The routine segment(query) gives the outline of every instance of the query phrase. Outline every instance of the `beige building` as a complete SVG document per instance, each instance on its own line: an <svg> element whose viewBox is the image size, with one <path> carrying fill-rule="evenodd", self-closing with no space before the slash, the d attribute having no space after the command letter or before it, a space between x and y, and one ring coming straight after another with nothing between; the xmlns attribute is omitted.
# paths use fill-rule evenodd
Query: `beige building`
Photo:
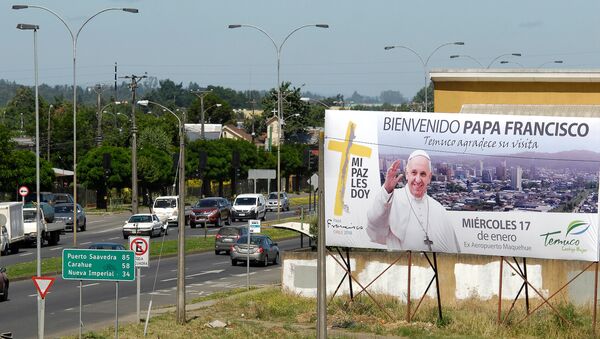
<svg viewBox="0 0 600 339"><path fill-rule="evenodd" d="M589 115L600 115L600 70L493 69L433 69L430 74L434 87L434 112L468 112L493 113L520 114L519 111L527 111L534 114Z"/></svg>

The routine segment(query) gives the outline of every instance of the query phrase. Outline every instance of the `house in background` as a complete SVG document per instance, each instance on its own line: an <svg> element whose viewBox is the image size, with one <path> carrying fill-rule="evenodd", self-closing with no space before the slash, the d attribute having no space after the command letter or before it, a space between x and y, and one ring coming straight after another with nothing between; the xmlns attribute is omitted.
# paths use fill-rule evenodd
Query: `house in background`
<svg viewBox="0 0 600 339"><path fill-rule="evenodd" d="M222 124L204 124L204 130L205 140L215 140L221 138ZM185 132L187 137L189 141L193 141L201 139L202 124L185 124Z"/></svg>

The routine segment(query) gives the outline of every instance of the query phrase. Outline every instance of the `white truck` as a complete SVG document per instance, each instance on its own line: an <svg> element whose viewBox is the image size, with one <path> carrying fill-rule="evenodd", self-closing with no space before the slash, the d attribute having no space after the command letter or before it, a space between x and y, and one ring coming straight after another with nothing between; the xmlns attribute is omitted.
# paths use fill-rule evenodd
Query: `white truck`
<svg viewBox="0 0 600 339"><path fill-rule="evenodd" d="M60 234L64 233L65 223L61 221L50 223L47 222L42 209L39 210L40 214L40 218L36 220L36 208L24 208L23 211L25 242L32 243L37 240L37 234L38 224L41 231L41 246L45 240L50 245L56 245L60 240Z"/></svg>
<svg viewBox="0 0 600 339"><path fill-rule="evenodd" d="M173 225L173 226L178 224L178 204L179 196L160 196L155 199L153 204L153 208L152 212L157 215L162 222L167 225ZM189 225L193 212L191 206L185 204L184 208L185 220L185 225Z"/></svg>
<svg viewBox="0 0 600 339"><path fill-rule="evenodd" d="M8 255L9 249L11 253L18 253L19 249L24 241L23 204L20 202L0 202L0 255Z"/></svg>

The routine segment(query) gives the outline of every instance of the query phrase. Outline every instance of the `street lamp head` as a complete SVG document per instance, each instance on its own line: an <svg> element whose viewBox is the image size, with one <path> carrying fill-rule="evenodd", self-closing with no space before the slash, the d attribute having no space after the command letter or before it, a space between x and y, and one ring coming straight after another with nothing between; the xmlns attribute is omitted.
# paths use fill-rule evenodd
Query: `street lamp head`
<svg viewBox="0 0 600 339"><path fill-rule="evenodd" d="M306 97L301 97L300 100L304 102L309 102L310 100L310 98Z"/></svg>
<svg viewBox="0 0 600 339"><path fill-rule="evenodd" d="M390 50L395 48L395 46L386 46L385 45L384 50Z"/></svg>
<svg viewBox="0 0 600 339"><path fill-rule="evenodd" d="M218 107L222 107L222 104L219 103L214 106Z"/></svg>
<svg viewBox="0 0 600 339"><path fill-rule="evenodd" d="M29 6L27 5L14 5L13 4L12 9L16 10L29 8Z"/></svg>
<svg viewBox="0 0 600 339"><path fill-rule="evenodd" d="M457 58L461 56L459 55L452 55L450 56L451 60L453 58Z"/></svg>
<svg viewBox="0 0 600 339"><path fill-rule="evenodd" d="M139 10L136 8L122 8L123 11L131 13L139 13Z"/></svg>
<svg viewBox="0 0 600 339"><path fill-rule="evenodd" d="M327 24L316 24L315 26L319 28L329 28L329 25Z"/></svg>
<svg viewBox="0 0 600 339"><path fill-rule="evenodd" d="M519 53L511 53L511 55L516 56L520 56L523 54Z"/></svg>
<svg viewBox="0 0 600 339"><path fill-rule="evenodd" d="M232 24L228 25L228 28L232 29L235 28L239 28L242 26L239 24Z"/></svg>
<svg viewBox="0 0 600 339"><path fill-rule="evenodd" d="M563 60L555 60L554 63L561 64L563 63Z"/></svg>
<svg viewBox="0 0 600 339"><path fill-rule="evenodd" d="M462 42L455 42L452 44L457 45L463 45L466 43Z"/></svg>
<svg viewBox="0 0 600 339"><path fill-rule="evenodd" d="M146 106L146 108L149 104L149 100L141 100L137 101L137 104L141 106Z"/></svg>
<svg viewBox="0 0 600 339"><path fill-rule="evenodd" d="M19 24L15 27L18 29L23 30L38 30L39 28L39 26L38 25L28 24Z"/></svg>
<svg viewBox="0 0 600 339"><path fill-rule="evenodd" d="M505 60L500 61L501 64L506 64L510 62L506 60Z"/></svg>

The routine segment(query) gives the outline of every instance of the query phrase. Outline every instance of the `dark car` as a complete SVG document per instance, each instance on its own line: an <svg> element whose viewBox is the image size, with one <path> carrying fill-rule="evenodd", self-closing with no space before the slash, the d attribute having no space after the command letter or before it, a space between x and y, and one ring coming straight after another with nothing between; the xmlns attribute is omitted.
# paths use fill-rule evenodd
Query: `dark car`
<svg viewBox="0 0 600 339"><path fill-rule="evenodd" d="M8 276L6 272L6 268L2 267L1 269L0 267L0 301L6 301L8 298L9 281Z"/></svg>
<svg viewBox="0 0 600 339"><path fill-rule="evenodd" d="M48 203L44 202L40 202L40 208L42 211L45 219L47 223L53 223L54 221L55 216L54 207ZM35 202L29 202L25 203L24 208L35 208L36 203Z"/></svg>
<svg viewBox="0 0 600 339"><path fill-rule="evenodd" d="M94 243L89 246L89 249L99 249L118 250L125 250L125 248L122 244L105 242L100 242L102 243Z"/></svg>
<svg viewBox="0 0 600 339"><path fill-rule="evenodd" d="M55 214L55 220L59 221L63 221L65 224L65 230L73 230L73 224L74 226L73 218L74 214L73 211L74 203L59 203L54 206ZM85 212L81 206L77 203L77 219L76 226L78 230L85 231L86 229L86 216Z"/></svg>
<svg viewBox="0 0 600 339"><path fill-rule="evenodd" d="M227 226L231 224L231 204L227 199L220 197L210 197L199 200L196 204L192 206L193 215L190 221L191 228L195 228L197 225L208 224L213 224L217 227L221 227L224 222Z"/></svg>
<svg viewBox="0 0 600 339"><path fill-rule="evenodd" d="M277 264L279 260L279 249L277 243L273 242L269 235L251 234L249 240L247 235L240 237L237 241L231 248L230 255L231 259L231 263L233 266L237 265L238 261L244 261L249 260L255 263L259 263L266 267L270 263Z"/></svg>
<svg viewBox="0 0 600 339"><path fill-rule="evenodd" d="M247 226L225 226L220 228L215 238L215 254L220 254L221 251L225 251L228 255L232 245L241 237L247 234L248 229Z"/></svg>
<svg viewBox="0 0 600 339"><path fill-rule="evenodd" d="M44 202L53 205L55 201L54 198L54 193L48 192L40 192L40 202ZM24 199L26 203L29 203L36 202L37 200L37 193L35 192L30 192Z"/></svg>
<svg viewBox="0 0 600 339"><path fill-rule="evenodd" d="M55 204L62 203L74 203L74 199L72 195L68 193L53 193L54 197L53 198Z"/></svg>

